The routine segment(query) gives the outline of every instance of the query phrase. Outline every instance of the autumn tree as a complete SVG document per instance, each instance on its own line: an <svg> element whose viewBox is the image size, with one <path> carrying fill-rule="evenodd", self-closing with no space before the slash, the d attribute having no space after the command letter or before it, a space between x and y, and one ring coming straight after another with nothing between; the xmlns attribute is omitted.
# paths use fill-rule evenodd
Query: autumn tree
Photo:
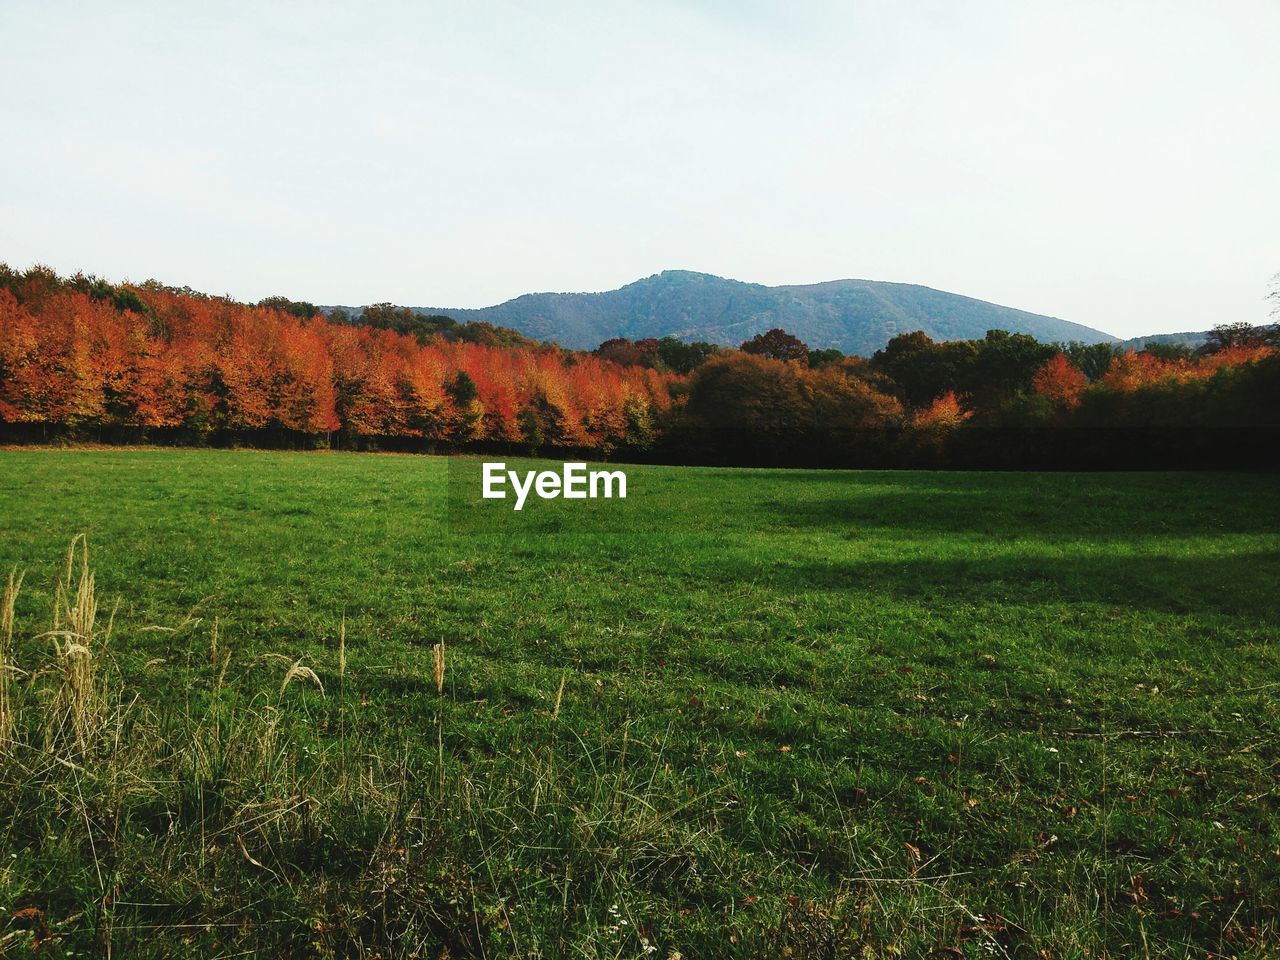
<svg viewBox="0 0 1280 960"><path fill-rule="evenodd" d="M692 376L682 426L695 444L703 444L711 454L762 463L830 463L855 458L866 438L897 421L902 411L896 399L882 394L847 368L830 366L814 371L805 366L742 352L715 357L698 368Z"/></svg>
<svg viewBox="0 0 1280 960"><path fill-rule="evenodd" d="M1085 374L1075 367L1066 355L1058 354L1049 360L1033 377L1032 386L1034 393L1045 398L1053 404L1067 408L1073 408L1079 404L1081 394L1089 382Z"/></svg>
<svg viewBox="0 0 1280 960"><path fill-rule="evenodd" d="M1128 393L1172 377L1177 366L1148 353L1129 350L1114 357L1107 371L1100 381L1104 387L1117 393Z"/></svg>
<svg viewBox="0 0 1280 960"><path fill-rule="evenodd" d="M0 422L42 424L63 429L85 426L189 431L188 436L318 437L339 429L346 440L401 438L467 443L483 439L610 450L634 440L651 445L659 414L670 407L672 375L660 369L624 365L526 340L489 325L460 325L381 303L366 309L371 325L334 324L302 303L273 297L254 307L153 282L117 288L81 274L64 281L46 267L19 272L0 265ZM656 358L657 341L640 342L640 350ZM450 336L456 327L468 336Z"/></svg>
<svg viewBox="0 0 1280 960"><path fill-rule="evenodd" d="M794 364L743 352L712 359L697 369L691 381L687 411L698 432L717 445L739 445L756 459L765 458L769 451L777 452L791 447L809 422L806 396Z"/></svg>
<svg viewBox="0 0 1280 960"><path fill-rule="evenodd" d="M1130 433L1083 459L1088 465L1127 462L1130 446L1174 458L1181 449L1226 450L1185 440L1196 429L1211 437L1235 436L1241 449L1273 450L1280 398L1280 351L1266 328L1219 327L1212 351L1161 349L1122 352L1112 345L1047 346L1026 335L993 331L981 340L935 342L920 331L896 336L870 360L814 350L803 363L802 343L777 330L748 341L762 352L728 350L676 340L615 340L588 354L535 343L502 328L428 317L383 303L366 309L370 324L338 323L299 302L274 297L252 306L150 281L116 285L83 274L64 279L44 266L17 271L0 264L0 431L8 436L104 434L108 437L315 444L335 432L341 444L501 443L605 453L665 445L662 457L803 465L1015 463L1053 451L1059 465L1080 462L1061 449L1071 430L1037 440L1029 433L1055 424L1120 426Z"/></svg>
<svg viewBox="0 0 1280 960"><path fill-rule="evenodd" d="M804 342L780 328L773 328L756 336L741 344L740 348L743 352L775 360L791 362L806 362L809 351Z"/></svg>
<svg viewBox="0 0 1280 960"><path fill-rule="evenodd" d="M883 392L862 375L858 365L829 362L803 376L811 410L814 451L831 458L829 462L854 465L878 455L887 438L887 431L900 425L904 415L901 403L893 396Z"/></svg>
<svg viewBox="0 0 1280 960"><path fill-rule="evenodd" d="M966 408L960 397L952 391L948 391L923 408L915 412L912 418L912 426L919 428L944 429L954 429L972 418L972 412Z"/></svg>
<svg viewBox="0 0 1280 960"><path fill-rule="evenodd" d="M650 338L635 341L625 338L613 338L603 342L593 352L595 356L626 366L640 366L653 367L659 363L659 343L656 339Z"/></svg>

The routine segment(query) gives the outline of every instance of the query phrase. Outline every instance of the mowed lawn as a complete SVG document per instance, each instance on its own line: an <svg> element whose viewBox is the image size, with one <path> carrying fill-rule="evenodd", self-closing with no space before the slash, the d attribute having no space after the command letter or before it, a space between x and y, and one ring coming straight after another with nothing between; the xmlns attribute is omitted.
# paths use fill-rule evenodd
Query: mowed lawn
<svg viewBox="0 0 1280 960"><path fill-rule="evenodd" d="M350 828L340 804L306 828L323 856L247 833L170 860L154 856L187 821L170 810L161 829L123 793L110 830L91 808L43 838L10 827L0 868L0 918L38 907L62 949L101 950L103 924L112 926L116 955L227 955L268 946L281 955L486 956L1102 956L1276 956L1280 944L1280 478L1265 475L837 472L630 467L627 503L563 504L513 524L460 523L445 510L447 459L415 456L119 449L0 451L0 570L27 570L17 605L18 665L32 672L49 660L52 591L73 535L86 533L103 619L118 600L110 646L113 698L157 714L198 712L214 688L213 620L238 704L290 718L279 750L304 774L338 757L439 827L386 853L382 828ZM294 662L313 668L326 693L303 679L278 690ZM433 645L446 643L444 695L433 680ZM321 772L296 790L341 793ZM345 617L345 667L339 679L339 633Z"/></svg>

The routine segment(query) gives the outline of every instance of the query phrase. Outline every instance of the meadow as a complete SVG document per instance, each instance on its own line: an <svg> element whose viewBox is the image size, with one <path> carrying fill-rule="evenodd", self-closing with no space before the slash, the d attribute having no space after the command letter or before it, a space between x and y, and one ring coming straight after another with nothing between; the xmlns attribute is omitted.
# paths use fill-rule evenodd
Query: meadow
<svg viewBox="0 0 1280 960"><path fill-rule="evenodd" d="M0 755L0 955L423 957L1270 957L1280 954L1280 476L1259 474L865 472L628 467L628 501L529 505L526 516L485 521L445 502L469 463L421 456L117 449L0 451L0 573L26 571L12 602Z"/></svg>

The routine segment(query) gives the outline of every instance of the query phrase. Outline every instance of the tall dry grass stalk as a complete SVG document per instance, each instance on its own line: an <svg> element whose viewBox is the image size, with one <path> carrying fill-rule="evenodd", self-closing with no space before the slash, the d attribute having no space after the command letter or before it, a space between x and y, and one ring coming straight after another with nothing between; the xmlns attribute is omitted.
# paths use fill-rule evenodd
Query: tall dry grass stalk
<svg viewBox="0 0 1280 960"><path fill-rule="evenodd" d="M12 739L16 728L16 708L12 693L13 674L17 671L13 650L14 616L16 599L24 577L15 571L10 572L0 603L0 749L4 749Z"/></svg>
<svg viewBox="0 0 1280 960"><path fill-rule="evenodd" d="M98 606L95 593L95 579L90 569L87 541L83 535L77 535L71 543L63 576L56 587L52 636L61 680L55 699L55 708L50 718L50 739L68 739L81 751L86 750L105 720L107 697L99 663L110 637L114 614L99 637L98 628Z"/></svg>
<svg viewBox="0 0 1280 960"><path fill-rule="evenodd" d="M228 669L232 658L232 649L219 643L220 635L219 620L215 616L211 633L211 665L218 669L218 673L214 687L215 693L222 690Z"/></svg>
<svg viewBox="0 0 1280 960"><path fill-rule="evenodd" d="M312 668L303 665L300 660L293 663L287 671L279 690L279 694L283 695L290 683L296 680L304 680L314 685L323 697L325 693L322 681Z"/></svg>
<svg viewBox="0 0 1280 960"><path fill-rule="evenodd" d="M563 671L562 675L551 715L552 719L558 719L560 714L567 677L567 671Z"/></svg>
<svg viewBox="0 0 1280 960"><path fill-rule="evenodd" d="M444 685L445 675L445 646L443 638L439 643L433 646L433 672L438 694L442 694Z"/></svg>
<svg viewBox="0 0 1280 960"><path fill-rule="evenodd" d="M345 612L341 620L340 637L338 656L338 675L340 681L344 680L347 665L346 652L346 637Z"/></svg>
<svg viewBox="0 0 1280 960"><path fill-rule="evenodd" d="M436 723L439 782L442 792L445 784L443 736L443 694L446 666L446 655L444 639L433 646L433 673L438 695L436 717Z"/></svg>

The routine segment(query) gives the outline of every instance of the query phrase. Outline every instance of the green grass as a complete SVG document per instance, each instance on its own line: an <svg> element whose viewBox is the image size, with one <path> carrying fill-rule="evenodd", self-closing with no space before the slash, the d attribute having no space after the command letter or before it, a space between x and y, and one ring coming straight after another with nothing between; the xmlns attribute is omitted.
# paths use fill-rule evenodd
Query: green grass
<svg viewBox="0 0 1280 960"><path fill-rule="evenodd" d="M406 456L124 450L0 452L0 568L28 571L17 605L17 665L32 672L51 664L53 590L73 535L86 533L103 614L119 599L104 675L112 705L98 746L71 757L36 721L51 709L52 673L18 680L26 740L0 767L0 953L41 948L40 956L566 956L772 956L1264 957L1280 954L1280 651L1280 478L1252 475L799 472L631 467L626 503L530 504L528 516L480 518L445 507L447 460ZM290 662L315 668L326 694L300 680L279 691ZM432 646L446 641L444 696L432 680ZM345 616L347 671L338 677L338 632Z"/></svg>

